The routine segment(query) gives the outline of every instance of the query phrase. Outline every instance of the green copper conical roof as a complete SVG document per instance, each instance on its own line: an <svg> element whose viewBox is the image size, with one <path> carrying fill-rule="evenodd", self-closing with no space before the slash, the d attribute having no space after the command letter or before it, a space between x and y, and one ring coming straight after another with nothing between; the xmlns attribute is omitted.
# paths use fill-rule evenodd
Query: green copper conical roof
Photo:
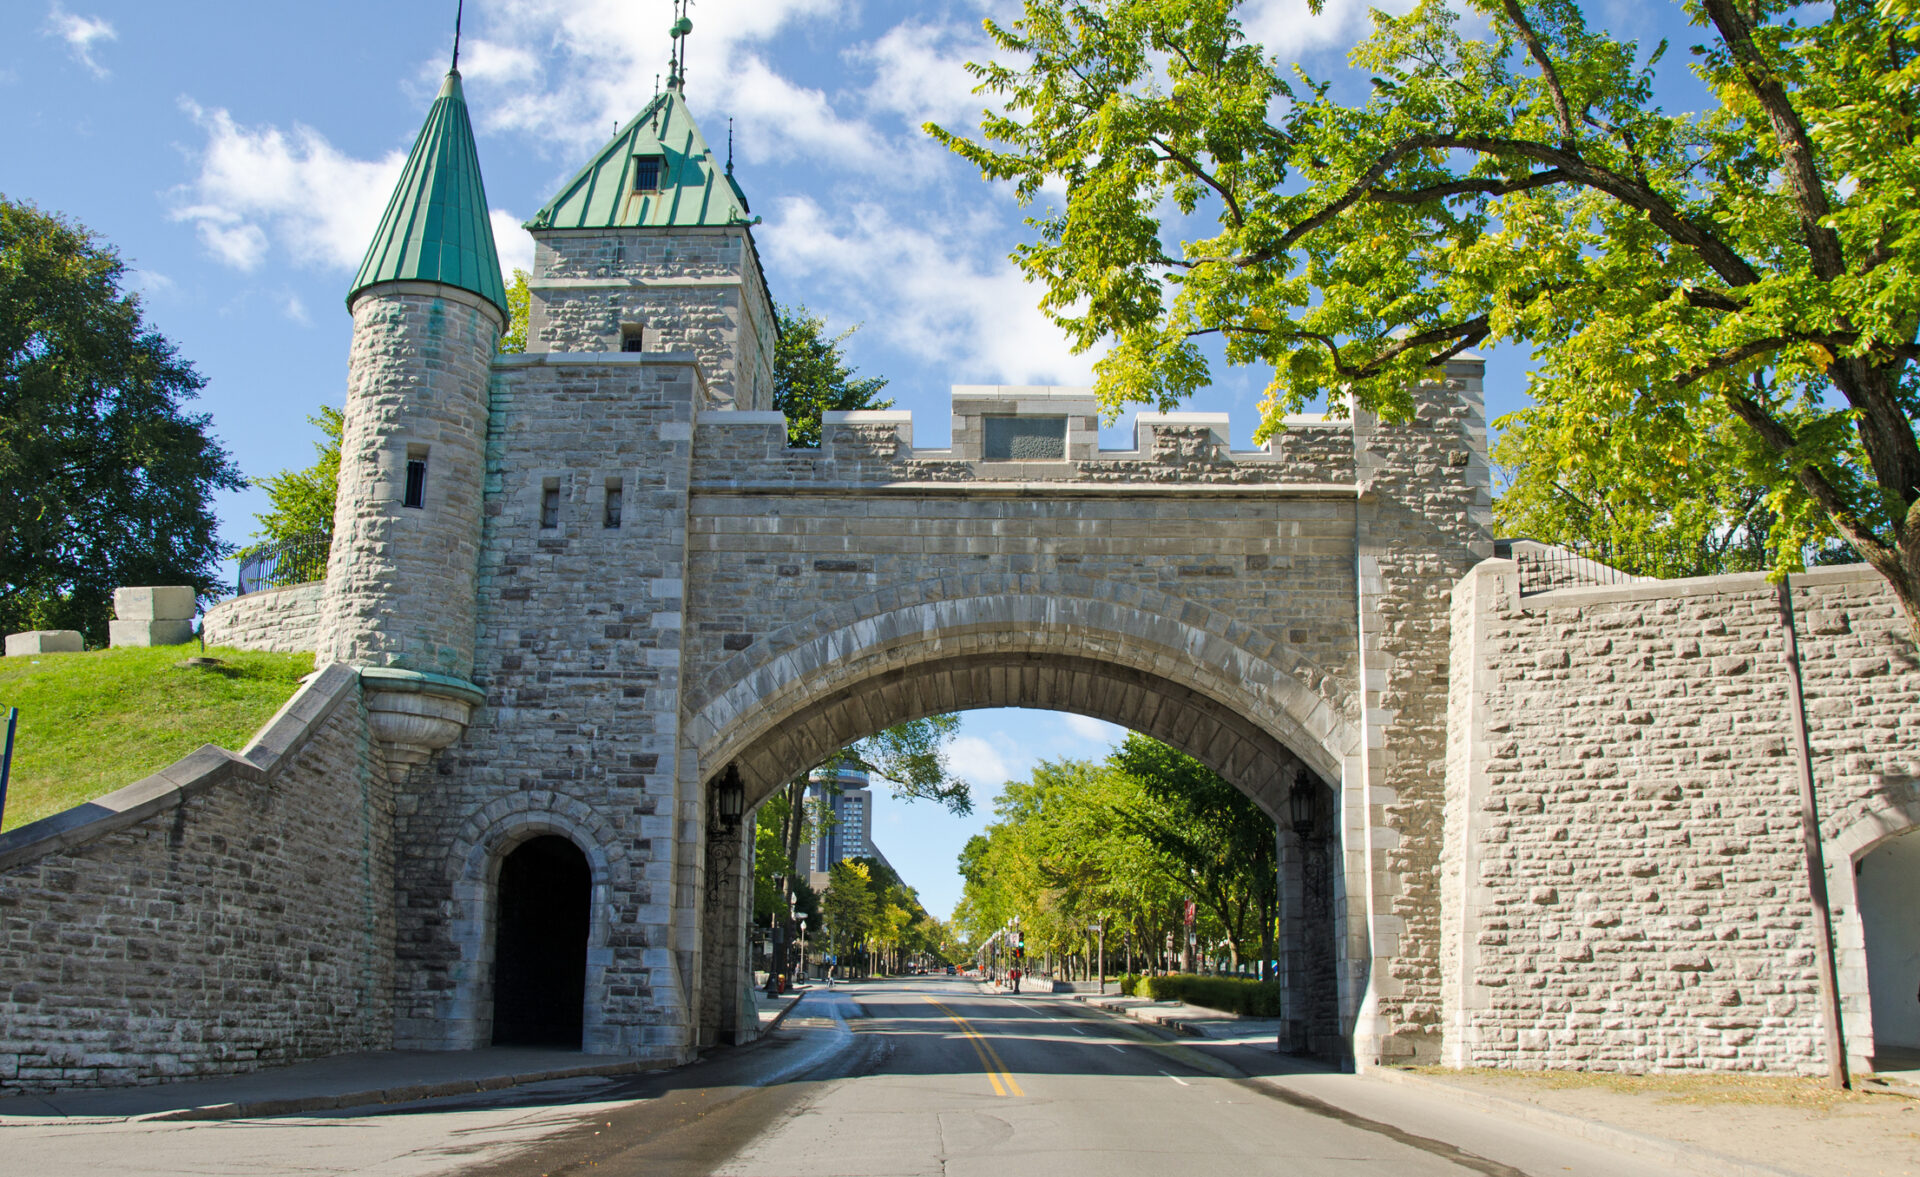
<svg viewBox="0 0 1920 1177"><path fill-rule="evenodd" d="M573 179L526 224L529 229L573 229L711 227L751 224L747 199L730 174L718 164L695 123L678 88L669 88L619 131Z"/></svg>
<svg viewBox="0 0 1920 1177"><path fill-rule="evenodd" d="M491 302L505 318L510 316L468 113L458 71L449 71L415 143L348 296L349 307L362 290L379 283L399 281L435 282L465 290Z"/></svg>

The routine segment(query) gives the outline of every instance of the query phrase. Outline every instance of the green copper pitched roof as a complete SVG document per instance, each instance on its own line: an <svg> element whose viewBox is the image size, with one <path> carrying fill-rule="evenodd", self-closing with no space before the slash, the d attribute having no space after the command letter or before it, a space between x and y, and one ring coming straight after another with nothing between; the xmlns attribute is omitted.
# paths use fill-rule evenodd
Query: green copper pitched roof
<svg viewBox="0 0 1920 1177"><path fill-rule="evenodd" d="M731 175L718 165L689 112L681 92L671 88L658 96L624 128L526 224L529 229L593 229L639 227L714 227L751 224L747 200ZM651 157L660 159L665 166L656 189L635 190L637 162Z"/></svg>
<svg viewBox="0 0 1920 1177"><path fill-rule="evenodd" d="M465 290L490 302L510 318L469 118L458 71L450 71L445 80L409 156L348 297L349 306L361 291L377 283L396 281L436 282Z"/></svg>

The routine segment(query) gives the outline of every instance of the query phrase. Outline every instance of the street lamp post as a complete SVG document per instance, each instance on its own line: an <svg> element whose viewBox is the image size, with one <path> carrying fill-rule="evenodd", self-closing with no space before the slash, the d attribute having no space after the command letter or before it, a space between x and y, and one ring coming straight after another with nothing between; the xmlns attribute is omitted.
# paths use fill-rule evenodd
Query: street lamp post
<svg viewBox="0 0 1920 1177"><path fill-rule="evenodd" d="M1104 996L1105 990L1104 926L1104 922L1099 922L1089 926L1089 931L1097 940L1096 954L1098 959L1099 994Z"/></svg>
<svg viewBox="0 0 1920 1177"><path fill-rule="evenodd" d="M806 965L806 935L808 916L806 912L801 912L796 915L799 927L799 958L796 970L796 977L804 973Z"/></svg>

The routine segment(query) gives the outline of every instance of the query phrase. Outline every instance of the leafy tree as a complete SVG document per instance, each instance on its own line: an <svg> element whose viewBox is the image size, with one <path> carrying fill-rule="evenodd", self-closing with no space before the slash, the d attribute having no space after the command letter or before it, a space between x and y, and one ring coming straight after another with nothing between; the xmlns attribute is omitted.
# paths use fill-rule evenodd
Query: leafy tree
<svg viewBox="0 0 1920 1177"><path fill-rule="evenodd" d="M878 910L878 903L870 882L870 871L865 863L852 859L845 859L831 866L828 886L821 904L827 940L836 954L845 957L862 944L871 929Z"/></svg>
<svg viewBox="0 0 1920 1177"><path fill-rule="evenodd" d="M509 315L508 325L497 343L497 351L501 354L518 354L525 353L530 312L529 274L526 270L515 268L506 292Z"/></svg>
<svg viewBox="0 0 1920 1177"><path fill-rule="evenodd" d="M1806 543L1837 535L1887 579L1920 636L1920 449L1914 434L1920 259L1920 0L1844 0L1820 9L1779 0L1687 0L1682 7L1705 32L1693 67L1713 96L1706 111L1666 113L1652 99L1663 43L1649 51L1590 28L1572 0L1465 0L1488 33L1468 37L1455 7L1426 0L1404 19L1381 15L1350 61L1373 80L1364 101L1341 103L1330 84L1284 73L1240 32L1234 0L1027 0L1021 21L987 25L999 48L1020 62L973 67L1007 112L984 120L984 143L928 130L1025 198L1064 182L1067 208L1034 220L1039 238L1015 254L1077 346L1113 339L1098 375L1105 403L1178 401L1209 379L1199 337L1220 335L1229 363L1272 365L1264 431L1315 397L1401 419L1411 411L1410 389L1449 358L1491 339L1534 345L1533 397L1571 430L1606 424L1606 439L1568 450L1580 464L1604 461L1610 445L1644 445L1686 462L1714 460L1768 491L1775 566L1795 566ZM1218 226L1170 243L1203 215Z"/></svg>
<svg viewBox="0 0 1920 1177"><path fill-rule="evenodd" d="M322 404L317 415L307 420L321 432L321 439L314 442L316 461L306 469L286 470L259 480L269 497L270 511L256 516L260 525L255 534L256 546L290 542L318 536L331 540L344 424L343 411Z"/></svg>
<svg viewBox="0 0 1920 1177"><path fill-rule="evenodd" d="M774 408L787 416L790 446L811 448L821 445L822 414L829 411L859 411L891 408L893 401L876 399L888 380L878 377L857 377L854 369L846 363L839 347L858 328L850 328L837 335L828 335L825 321L802 306L780 306L777 310L778 327L774 379Z"/></svg>
<svg viewBox="0 0 1920 1177"><path fill-rule="evenodd" d="M116 252L78 224L0 196L0 626L8 632L34 628L77 628L94 644L104 641L112 589L124 585L191 584L204 593L216 592L215 565L229 551L217 538L212 496L247 484L211 432L209 417L183 411L205 381L165 338L145 324L137 296L121 290L126 267Z"/></svg>

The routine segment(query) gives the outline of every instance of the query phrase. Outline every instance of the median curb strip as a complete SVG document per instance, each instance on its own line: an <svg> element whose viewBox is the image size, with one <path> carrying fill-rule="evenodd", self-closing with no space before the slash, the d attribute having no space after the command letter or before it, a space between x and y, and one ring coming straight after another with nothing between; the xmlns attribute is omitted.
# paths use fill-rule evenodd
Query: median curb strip
<svg viewBox="0 0 1920 1177"><path fill-rule="evenodd" d="M761 1027L758 1035L763 1038L773 1032L813 989L809 988L804 990L796 990L793 1000L788 1002L782 1010L767 1024Z"/></svg>
<svg viewBox="0 0 1920 1177"><path fill-rule="evenodd" d="M1097 995L1072 994L1074 1000L1110 1013L1117 1014L1142 1023L1165 1028L1185 1037L1202 1038L1207 1037L1201 1030L1185 1021L1177 1018L1156 1018L1135 1012L1145 1007L1130 1007L1113 1004Z"/></svg>
<svg viewBox="0 0 1920 1177"><path fill-rule="evenodd" d="M120 1118L122 1122L210 1121L281 1116L352 1107L405 1103L453 1096L486 1093L540 1082L585 1077L614 1077L670 1068L675 1064L665 1060L632 1060L624 1062L560 1068L477 1079L463 1079L328 1095L206 1105L146 1115Z"/></svg>
<svg viewBox="0 0 1920 1177"><path fill-rule="evenodd" d="M1702 1177L1810 1177L1807 1173L1748 1161L1689 1144L1566 1113L1553 1111L1524 1101L1459 1088L1445 1082L1390 1067L1369 1067L1359 1072L1362 1077L1415 1088L1458 1102L1664 1163Z"/></svg>

